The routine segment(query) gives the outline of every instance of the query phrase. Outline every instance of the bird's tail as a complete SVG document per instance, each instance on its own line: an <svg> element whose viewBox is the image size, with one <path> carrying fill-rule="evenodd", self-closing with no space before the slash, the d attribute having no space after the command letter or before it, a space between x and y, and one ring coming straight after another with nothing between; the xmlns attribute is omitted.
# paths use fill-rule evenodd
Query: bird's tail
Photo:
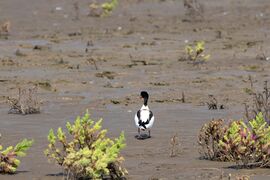
<svg viewBox="0 0 270 180"><path fill-rule="evenodd" d="M147 129L146 124L148 124L148 120L147 122L144 122L140 120L139 122L139 126L145 128L142 130L146 130Z"/></svg>

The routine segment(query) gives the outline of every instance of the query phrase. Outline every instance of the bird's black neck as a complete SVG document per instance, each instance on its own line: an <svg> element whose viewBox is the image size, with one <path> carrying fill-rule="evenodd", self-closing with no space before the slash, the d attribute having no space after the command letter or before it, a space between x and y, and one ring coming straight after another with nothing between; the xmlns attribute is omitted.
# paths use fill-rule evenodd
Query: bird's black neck
<svg viewBox="0 0 270 180"><path fill-rule="evenodd" d="M147 106L148 98L144 98L144 106Z"/></svg>

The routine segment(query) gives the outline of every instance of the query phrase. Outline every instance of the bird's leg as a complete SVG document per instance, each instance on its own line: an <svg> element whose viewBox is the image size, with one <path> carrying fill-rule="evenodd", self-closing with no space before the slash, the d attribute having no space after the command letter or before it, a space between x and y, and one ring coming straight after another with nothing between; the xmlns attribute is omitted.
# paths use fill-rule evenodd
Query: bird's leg
<svg viewBox="0 0 270 180"><path fill-rule="evenodd" d="M140 138L141 136L140 127L139 129L138 127L138 132Z"/></svg>
<svg viewBox="0 0 270 180"><path fill-rule="evenodd" d="M148 132L149 134L149 139L151 136L151 132L149 128Z"/></svg>

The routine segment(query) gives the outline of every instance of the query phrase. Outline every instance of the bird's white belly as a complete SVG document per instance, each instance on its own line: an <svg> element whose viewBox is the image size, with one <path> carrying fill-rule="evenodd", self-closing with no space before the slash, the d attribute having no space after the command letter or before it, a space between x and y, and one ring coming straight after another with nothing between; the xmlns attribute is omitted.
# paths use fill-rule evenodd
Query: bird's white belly
<svg viewBox="0 0 270 180"><path fill-rule="evenodd" d="M141 110L140 116L140 120L141 118L142 122L147 122L148 118L149 120L150 112L147 110L143 110L142 112ZM149 121L149 123L145 125L147 129L153 128L152 127L154 123L154 117L153 115ZM144 127L140 126L139 125L139 117L138 119L137 114L135 114L135 119L134 117L135 123L135 125L138 127L136 128L145 129Z"/></svg>

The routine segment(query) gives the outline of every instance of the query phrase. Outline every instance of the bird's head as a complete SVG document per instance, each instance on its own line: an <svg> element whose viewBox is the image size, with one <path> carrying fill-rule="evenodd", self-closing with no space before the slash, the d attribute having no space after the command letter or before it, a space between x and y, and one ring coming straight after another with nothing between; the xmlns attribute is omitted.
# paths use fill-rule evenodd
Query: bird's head
<svg viewBox="0 0 270 180"><path fill-rule="evenodd" d="M149 95L146 91L142 91L141 94L141 98L146 99L150 98L149 97Z"/></svg>

